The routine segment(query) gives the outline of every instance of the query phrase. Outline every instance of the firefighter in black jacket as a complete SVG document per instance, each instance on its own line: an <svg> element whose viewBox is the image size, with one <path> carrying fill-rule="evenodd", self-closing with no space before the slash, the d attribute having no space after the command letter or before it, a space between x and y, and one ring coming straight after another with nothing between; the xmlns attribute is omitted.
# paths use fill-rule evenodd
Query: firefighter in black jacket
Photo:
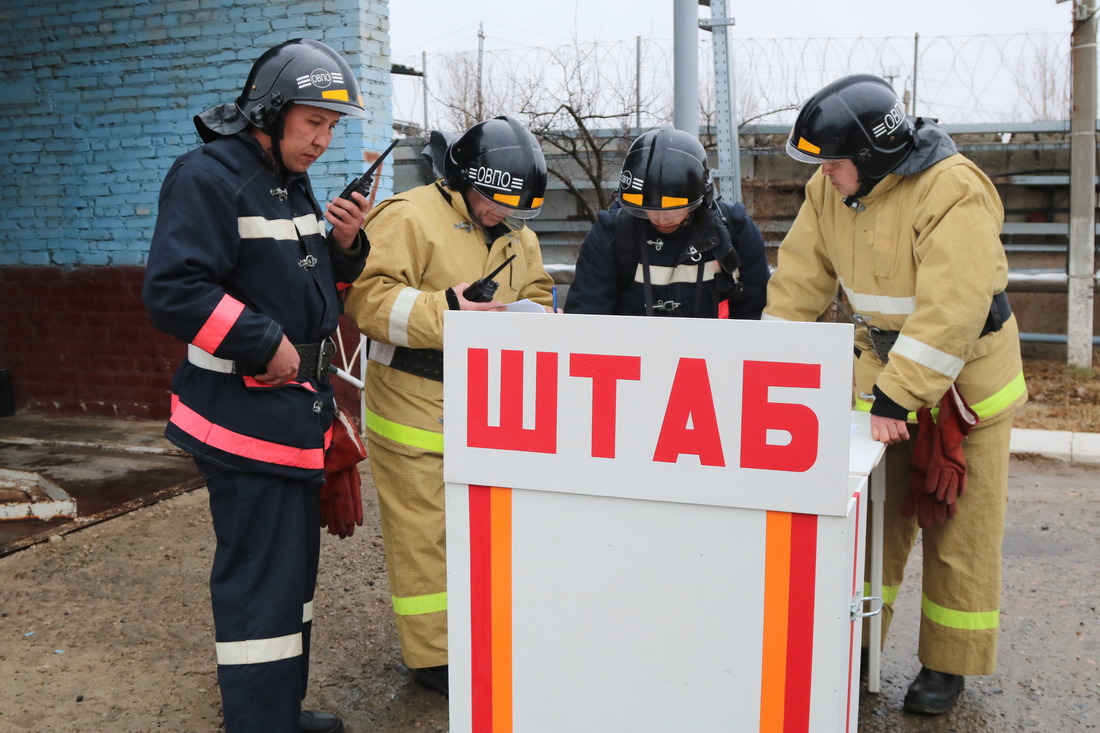
<svg viewBox="0 0 1100 733"><path fill-rule="evenodd" d="M570 313L758 319L764 306L769 272L762 236L740 203L732 204L716 200L705 151L695 136L667 126L644 133L633 142L624 161L615 203L608 212L602 211L583 242L576 264L576 272L564 310Z"/></svg>
<svg viewBox="0 0 1100 733"><path fill-rule="evenodd" d="M327 376L341 304L338 290L351 284L362 269L367 247L361 227L369 207L362 194L329 202L324 213L315 199L305 170L327 149L341 115L365 116L359 89L348 64L331 47L299 38L269 50L256 61L237 103L217 106L194 117L204 145L176 159L165 179L142 293L154 326L188 343L187 357L173 377L171 415L165 436L192 455L206 480L217 543L210 580L219 678L226 729L231 732L343 731L342 721L335 715L300 710L307 684L310 635L319 550L320 489L334 415L334 390Z"/></svg>

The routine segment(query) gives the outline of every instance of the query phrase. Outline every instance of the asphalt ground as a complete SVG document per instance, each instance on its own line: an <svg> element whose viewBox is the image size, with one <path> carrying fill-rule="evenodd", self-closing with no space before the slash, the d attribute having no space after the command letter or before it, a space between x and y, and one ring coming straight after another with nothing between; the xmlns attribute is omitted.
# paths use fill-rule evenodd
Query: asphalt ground
<svg viewBox="0 0 1100 733"><path fill-rule="evenodd" d="M37 537L0 558L0 717L0 731L215 731L220 729L206 581L213 547L204 491L195 491L191 463L163 441L161 422L65 419L19 415L0 419L0 463L37 467L68 488L141 484L141 496L99 510L92 521L40 522ZM1095 567L1100 553L1100 466L1090 448L1096 436L1019 431L1014 434L1005 547L1001 644L998 671L989 677L971 677L957 707L945 716L925 717L902 712L905 690L918 669L916 641L919 612L919 545L910 566L884 652L880 693L860 695L859 730L917 732L1086 731L1100 729L1100 625ZM351 731L445 731L448 724L445 700L413 685L400 665L389 609L375 502L367 466L363 469L367 524L346 541L324 536L314 663L308 706L339 712ZM165 465L131 462L136 457L154 458Z"/></svg>

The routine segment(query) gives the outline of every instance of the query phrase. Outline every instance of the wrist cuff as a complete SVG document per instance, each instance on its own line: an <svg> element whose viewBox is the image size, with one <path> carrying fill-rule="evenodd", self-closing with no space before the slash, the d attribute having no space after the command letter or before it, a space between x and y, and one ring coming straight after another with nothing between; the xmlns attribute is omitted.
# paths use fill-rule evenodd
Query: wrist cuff
<svg viewBox="0 0 1100 733"><path fill-rule="evenodd" d="M369 248L369 242L364 232L360 229L356 234L355 241L350 249L346 249L340 246L332 236L330 231L329 237L330 249L337 253L342 258L349 261L357 261L363 259Z"/></svg>
<svg viewBox="0 0 1100 733"><path fill-rule="evenodd" d="M907 420L909 411L886 395L876 384L873 388L873 393L875 397L870 410L871 414L882 417L899 420Z"/></svg>

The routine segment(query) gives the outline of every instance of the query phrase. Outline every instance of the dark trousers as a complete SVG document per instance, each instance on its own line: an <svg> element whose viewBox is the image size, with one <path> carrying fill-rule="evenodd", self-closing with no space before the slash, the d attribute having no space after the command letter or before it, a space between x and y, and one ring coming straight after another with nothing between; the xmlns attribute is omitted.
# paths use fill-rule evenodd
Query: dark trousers
<svg viewBox="0 0 1100 733"><path fill-rule="evenodd" d="M277 733L298 731L301 702L307 687L310 632L319 553L319 484L292 481L270 476L226 471L205 461L195 460L205 477L209 493L211 514L217 541L210 582L218 661L218 676L227 733Z"/></svg>

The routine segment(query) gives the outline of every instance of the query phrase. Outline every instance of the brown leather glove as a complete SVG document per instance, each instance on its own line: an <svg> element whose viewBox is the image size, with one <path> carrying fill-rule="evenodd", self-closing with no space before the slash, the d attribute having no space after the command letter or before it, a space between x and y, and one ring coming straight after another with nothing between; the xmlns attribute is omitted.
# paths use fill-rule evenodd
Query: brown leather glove
<svg viewBox="0 0 1100 733"><path fill-rule="evenodd" d="M933 422L931 410L925 407L918 410L918 435L914 445L911 460L914 469L909 488L909 493L902 507L902 516L911 517L916 513L919 526L926 529L943 523L956 515L956 498L966 490L966 463L962 443L979 420L953 385L941 398L938 420Z"/></svg>
<svg viewBox="0 0 1100 733"><path fill-rule="evenodd" d="M953 384L940 400L940 411L937 419L928 471L927 491L935 493L938 500L953 505L957 497L964 493L966 486L966 462L963 446L964 441L978 421L977 415L966 403Z"/></svg>
<svg viewBox="0 0 1100 733"><path fill-rule="evenodd" d="M363 514L360 488L361 480L357 464L366 458L366 451L351 417L342 407L338 407L332 428L333 434L331 445L326 453L324 471L325 479L320 491L320 525L328 528L329 534L338 535L341 539L353 535L355 526L363 526Z"/></svg>
<svg viewBox="0 0 1100 733"><path fill-rule="evenodd" d="M930 408L917 409L918 429L911 456L911 463L913 468L907 497L901 508L902 515L908 518L917 515L919 524L923 529L946 521L946 506L936 501L934 494L929 494L925 489L933 442L934 424Z"/></svg>

